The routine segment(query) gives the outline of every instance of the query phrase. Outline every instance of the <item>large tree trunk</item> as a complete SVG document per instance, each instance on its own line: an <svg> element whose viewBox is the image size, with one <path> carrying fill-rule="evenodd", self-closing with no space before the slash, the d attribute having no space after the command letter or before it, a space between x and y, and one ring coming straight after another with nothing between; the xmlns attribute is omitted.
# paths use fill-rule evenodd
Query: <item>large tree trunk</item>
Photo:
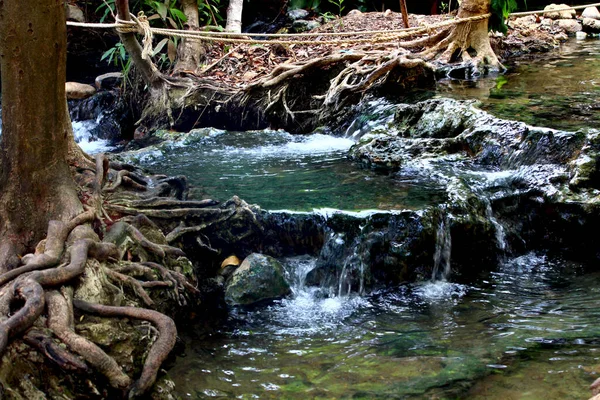
<svg viewBox="0 0 600 400"><path fill-rule="evenodd" d="M42 239L50 219L67 221L82 210L66 159L68 148L70 122L67 117L65 88L66 64L66 22L64 1L47 0L0 1L0 39L2 95L2 137L0 143L0 272L14 267L19 260L15 257Z"/></svg>
<svg viewBox="0 0 600 400"><path fill-rule="evenodd" d="M227 11L226 32L241 33L242 20L243 0L230 0L230 2Z"/></svg>
<svg viewBox="0 0 600 400"><path fill-rule="evenodd" d="M479 21L458 25L454 33L454 41L448 48L443 57L449 60L456 54L464 60L468 61L472 59L493 66L497 66L501 65L497 57L491 47L488 32L488 23L489 19L484 19ZM490 12L491 6L490 0L463 0L460 5L457 18L466 18L486 14Z"/></svg>
<svg viewBox="0 0 600 400"><path fill-rule="evenodd" d="M176 73L188 72L195 73L199 71L204 60L205 52L204 46L201 40L185 38L182 42L178 50L179 51L178 60L175 69ZM187 18L186 24L190 30L197 30L199 27L199 17L197 1L195 0L181 0L182 9Z"/></svg>
<svg viewBox="0 0 600 400"><path fill-rule="evenodd" d="M425 46L425 50L413 56L427 60L436 59L444 63L464 62L469 64L470 74L475 76L481 74L481 69L488 70L500 70L504 68L491 47L488 32L488 26L489 18L475 20L461 23L430 36L401 44L404 47L414 47ZM489 0L463 0L460 5L457 18L465 18L483 16L490 13L491 5Z"/></svg>

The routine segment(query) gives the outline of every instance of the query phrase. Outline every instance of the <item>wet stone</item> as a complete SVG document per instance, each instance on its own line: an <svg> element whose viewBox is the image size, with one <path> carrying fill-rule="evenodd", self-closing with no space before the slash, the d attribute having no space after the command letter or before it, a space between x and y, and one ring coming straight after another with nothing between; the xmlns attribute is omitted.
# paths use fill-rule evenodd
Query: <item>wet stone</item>
<svg viewBox="0 0 600 400"><path fill-rule="evenodd" d="M225 298L226 302L231 305L250 305L261 301L282 298L290 293L290 287L284 277L284 271L282 265L275 258L256 253L253 253L247 257L235 271L226 285Z"/></svg>
<svg viewBox="0 0 600 400"><path fill-rule="evenodd" d="M320 25L317 21L297 20L293 22L291 29L293 32L300 33L310 31L319 27Z"/></svg>
<svg viewBox="0 0 600 400"><path fill-rule="evenodd" d="M597 20L600 20L600 13L597 8L598 7L589 7L585 8L581 15L582 18L589 18Z"/></svg>

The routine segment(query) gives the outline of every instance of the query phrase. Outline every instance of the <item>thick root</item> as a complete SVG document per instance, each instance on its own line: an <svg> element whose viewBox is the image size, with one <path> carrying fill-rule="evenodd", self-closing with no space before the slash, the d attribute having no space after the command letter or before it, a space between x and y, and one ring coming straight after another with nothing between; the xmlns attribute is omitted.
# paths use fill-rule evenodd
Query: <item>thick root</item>
<svg viewBox="0 0 600 400"><path fill-rule="evenodd" d="M115 307L88 303L80 300L74 300L74 306L83 312L99 315L105 317L123 317L149 321L155 325L159 332L159 336L148 353L140 378L133 384L129 393L130 398L139 396L145 393L154 383L159 369L164 360L168 357L176 342L177 332L175 324L172 319L156 311L131 307Z"/></svg>
<svg viewBox="0 0 600 400"><path fill-rule="evenodd" d="M17 334L26 330L33 325L33 324L42 313L45 305L43 290L40 284L33 280L27 278L14 284L14 298L22 299L26 302L17 312L4 321L0 322L0 353L4 352L10 338Z"/></svg>
<svg viewBox="0 0 600 400"><path fill-rule="evenodd" d="M115 360L96 345L88 340L74 333L69 327L69 319L72 318L72 311L68 306L66 299L58 291L51 291L46 294L46 298L48 310L48 328L52 330L58 338L62 341L73 351L78 354L83 358L94 368L105 376L106 376L111 386L118 389L125 389L130 385L131 381L129 377L125 374Z"/></svg>
<svg viewBox="0 0 600 400"><path fill-rule="evenodd" d="M23 337L24 342L38 350L42 354L48 358L52 362L64 370L68 371L72 371L80 373L87 373L89 369L85 362L81 360L61 346L51 337L51 335L41 331L41 330L31 328Z"/></svg>

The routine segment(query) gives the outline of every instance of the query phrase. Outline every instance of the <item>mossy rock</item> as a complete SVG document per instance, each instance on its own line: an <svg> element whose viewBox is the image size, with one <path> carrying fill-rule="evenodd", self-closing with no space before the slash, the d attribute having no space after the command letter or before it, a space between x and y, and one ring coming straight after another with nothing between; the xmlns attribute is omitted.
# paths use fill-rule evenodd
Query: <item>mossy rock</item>
<svg viewBox="0 0 600 400"><path fill-rule="evenodd" d="M284 297L290 293L290 287L284 278L284 271L281 263L272 257L256 253L253 253L247 257L233 274L227 284L225 296L226 302L231 305L250 305L265 300L275 299Z"/></svg>

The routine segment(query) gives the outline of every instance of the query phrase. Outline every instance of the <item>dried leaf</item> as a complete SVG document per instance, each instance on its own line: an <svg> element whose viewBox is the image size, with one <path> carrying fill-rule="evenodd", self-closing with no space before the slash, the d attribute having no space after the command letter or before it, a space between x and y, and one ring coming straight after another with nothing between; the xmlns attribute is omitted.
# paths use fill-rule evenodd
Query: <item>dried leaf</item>
<svg viewBox="0 0 600 400"><path fill-rule="evenodd" d="M167 52L169 59L171 62L171 63L175 62L176 57L177 53L177 49L175 44L173 40L169 40L168 43L168 47Z"/></svg>
<svg viewBox="0 0 600 400"><path fill-rule="evenodd" d="M259 74L253 71L247 71L242 75L242 79L244 82L248 82L255 78Z"/></svg>

